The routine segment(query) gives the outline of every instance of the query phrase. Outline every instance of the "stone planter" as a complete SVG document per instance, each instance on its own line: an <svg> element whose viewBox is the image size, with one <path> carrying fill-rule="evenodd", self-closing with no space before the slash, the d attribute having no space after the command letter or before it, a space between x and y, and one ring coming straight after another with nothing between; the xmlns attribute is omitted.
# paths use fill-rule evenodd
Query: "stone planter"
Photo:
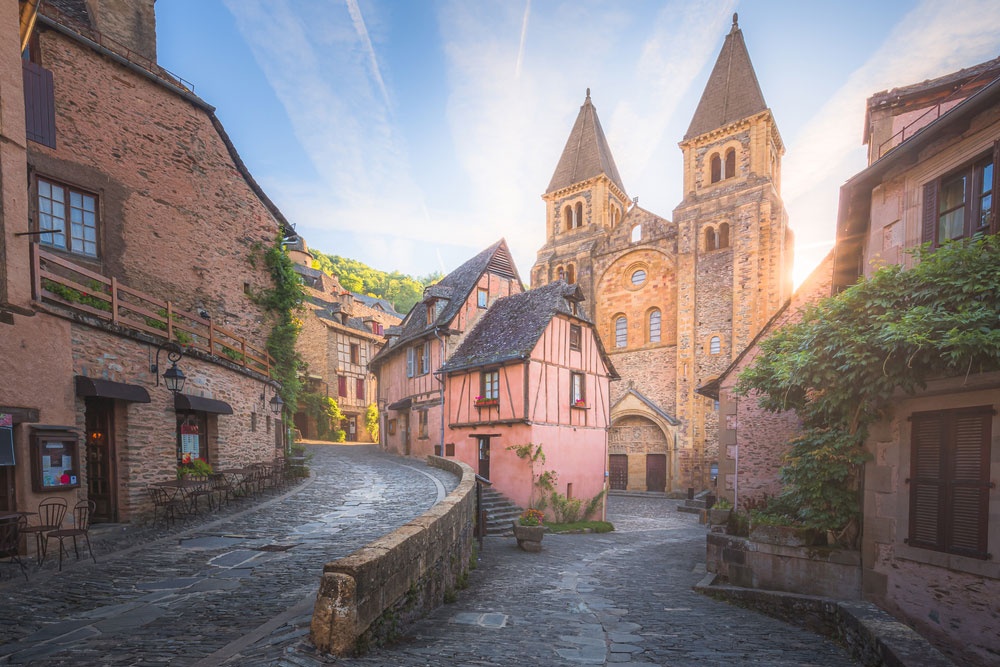
<svg viewBox="0 0 1000 667"><path fill-rule="evenodd" d="M728 509L713 509L715 508L709 510L708 523L711 525L723 525L727 524L732 510Z"/></svg>
<svg viewBox="0 0 1000 667"><path fill-rule="evenodd" d="M764 525L751 527L749 538L752 542L757 542L790 547L824 546L826 542L825 535L816 530L792 526L783 526Z"/></svg>
<svg viewBox="0 0 1000 667"><path fill-rule="evenodd" d="M521 525L515 520L512 525L515 538L516 538L518 547L529 552L539 552L541 549L541 543L545 529L543 525L533 526L525 526Z"/></svg>

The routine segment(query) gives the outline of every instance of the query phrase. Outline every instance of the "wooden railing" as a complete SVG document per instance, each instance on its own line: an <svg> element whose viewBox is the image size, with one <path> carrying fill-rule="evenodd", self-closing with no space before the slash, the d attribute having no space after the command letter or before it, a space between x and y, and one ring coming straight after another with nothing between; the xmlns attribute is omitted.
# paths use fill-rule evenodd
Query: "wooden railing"
<svg viewBox="0 0 1000 667"><path fill-rule="evenodd" d="M211 319L176 308L172 302L162 300L120 284L115 277L108 278L78 265L61 256L46 251L36 243L31 243L32 295L35 301L53 303L111 323L117 326L144 333L158 339L175 342L186 348L198 350L227 360L268 376L274 366L274 360L265 349L248 343L246 339L229 330L215 324Z"/></svg>

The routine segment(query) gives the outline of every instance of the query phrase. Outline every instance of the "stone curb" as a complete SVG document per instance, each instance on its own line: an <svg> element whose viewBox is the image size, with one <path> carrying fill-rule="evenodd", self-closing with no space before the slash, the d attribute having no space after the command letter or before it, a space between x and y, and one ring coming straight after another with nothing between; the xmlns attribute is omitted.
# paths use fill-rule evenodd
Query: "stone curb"
<svg viewBox="0 0 1000 667"><path fill-rule="evenodd" d="M712 585L717 576L710 573L693 587L694 592L754 610L829 637L846 645L854 659L867 667L956 667L954 663L914 630L871 603L860 601L848 601L783 592L723 585Z"/></svg>

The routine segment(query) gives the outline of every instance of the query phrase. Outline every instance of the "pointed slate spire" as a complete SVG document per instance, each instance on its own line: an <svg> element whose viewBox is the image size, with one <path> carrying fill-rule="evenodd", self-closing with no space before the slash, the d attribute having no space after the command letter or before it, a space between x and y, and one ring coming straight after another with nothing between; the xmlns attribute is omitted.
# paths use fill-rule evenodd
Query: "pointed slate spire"
<svg viewBox="0 0 1000 667"><path fill-rule="evenodd" d="M604 173L623 193L625 190L590 96L590 91L588 87L585 101L582 106L546 193L552 192L589 179Z"/></svg>
<svg viewBox="0 0 1000 667"><path fill-rule="evenodd" d="M690 139L763 111L767 108L738 23L738 15L734 13L732 28L725 40L684 139Z"/></svg>

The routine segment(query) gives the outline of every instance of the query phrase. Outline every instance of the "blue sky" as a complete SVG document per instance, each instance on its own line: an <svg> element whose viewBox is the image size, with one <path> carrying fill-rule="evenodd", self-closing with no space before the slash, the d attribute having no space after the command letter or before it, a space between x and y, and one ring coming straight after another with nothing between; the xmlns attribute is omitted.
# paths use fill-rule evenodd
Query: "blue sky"
<svg viewBox="0 0 1000 667"><path fill-rule="evenodd" d="M862 137L865 99L875 92L935 77L1000 55L1000 16L992 0L781 1L777 0L628 0L160 0L156 5L159 63L193 84L195 93L213 106L255 178L313 248L358 259L374 267L419 275L452 269L500 237L506 237L524 280L544 240L545 210L541 199L589 87L627 191L644 208L668 219L681 200L681 141L736 10L763 93L785 142L782 191L796 239L796 278L800 281L832 246L839 185L866 165Z"/></svg>

